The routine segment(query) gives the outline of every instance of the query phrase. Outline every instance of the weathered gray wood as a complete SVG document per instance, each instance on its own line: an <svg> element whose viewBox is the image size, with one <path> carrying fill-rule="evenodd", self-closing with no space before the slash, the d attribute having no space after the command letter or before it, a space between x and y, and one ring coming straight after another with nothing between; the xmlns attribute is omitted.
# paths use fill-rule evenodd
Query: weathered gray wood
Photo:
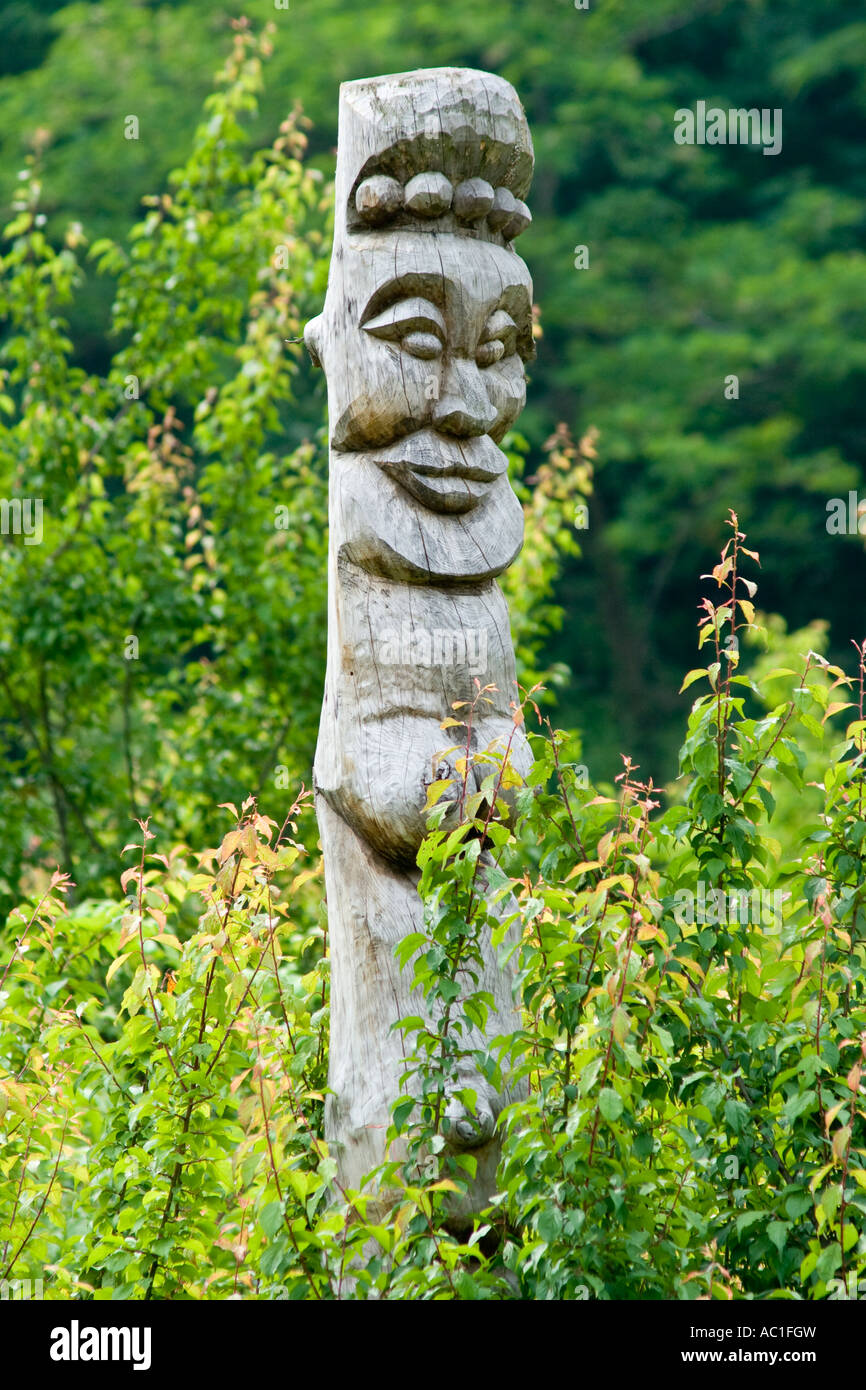
<svg viewBox="0 0 866 1390"><path fill-rule="evenodd" d="M315 772L316 802L325 861L332 968L330 1069L325 1131L338 1159L340 1182L354 1188L385 1157L385 1136L404 1063L402 1035L390 1026L402 1016L424 1012L392 954L399 940L422 924L416 855L425 831L426 788L436 778L457 776L451 736L440 729L456 701L473 699L477 681L496 690L474 724L473 751L508 745L516 687L507 609L495 578L512 562L523 541L523 513L510 487L499 442L525 404L524 363L532 356L531 278L510 242L530 221L524 201L532 173L532 147L522 107L508 82L482 71L439 69L363 80L341 87L334 246L324 312L306 328L307 346L327 374L331 441L328 664ZM486 1080L467 1071L458 1082L479 1094L477 1113L469 1117L454 1100L444 1121L448 1144L476 1151L479 1173L462 1217L477 1211L493 1191L497 1156L496 1119L515 1092L494 1093ZM488 939L481 984L497 1001L486 1030L491 1037L519 1027L510 971L500 969ZM510 754L517 771L529 768L529 748L518 730Z"/></svg>

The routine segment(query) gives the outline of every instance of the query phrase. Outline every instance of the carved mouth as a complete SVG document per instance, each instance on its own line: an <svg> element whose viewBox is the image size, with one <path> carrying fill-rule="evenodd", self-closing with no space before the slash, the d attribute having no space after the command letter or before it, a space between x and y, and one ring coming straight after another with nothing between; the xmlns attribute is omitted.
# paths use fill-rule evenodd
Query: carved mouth
<svg viewBox="0 0 866 1390"><path fill-rule="evenodd" d="M375 451L375 462L421 502L435 510L450 512L467 512L480 502L490 485L507 471L507 457L487 434L460 440L424 429L382 450Z"/></svg>

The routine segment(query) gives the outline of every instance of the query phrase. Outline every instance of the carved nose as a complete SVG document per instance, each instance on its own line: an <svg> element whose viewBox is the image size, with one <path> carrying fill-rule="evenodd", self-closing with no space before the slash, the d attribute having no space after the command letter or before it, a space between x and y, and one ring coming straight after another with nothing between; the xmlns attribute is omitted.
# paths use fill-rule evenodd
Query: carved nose
<svg viewBox="0 0 866 1390"><path fill-rule="evenodd" d="M475 364L467 361L454 361L445 376L443 396L434 404L433 419L434 426L443 432L459 436L478 436L486 433L497 418L497 414L491 403L479 370Z"/></svg>

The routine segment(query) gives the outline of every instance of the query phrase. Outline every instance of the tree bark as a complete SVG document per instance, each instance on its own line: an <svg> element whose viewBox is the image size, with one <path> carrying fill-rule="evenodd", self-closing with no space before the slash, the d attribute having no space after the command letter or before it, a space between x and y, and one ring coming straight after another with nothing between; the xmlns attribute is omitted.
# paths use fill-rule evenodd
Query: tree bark
<svg viewBox="0 0 866 1390"><path fill-rule="evenodd" d="M457 701L472 701L480 686L495 686L473 725L472 751L511 746L511 764L523 775L531 762L527 742L512 720L516 681L507 607L496 581L523 544L523 514L509 483L500 441L525 404L524 363L532 357L531 278L511 243L531 218L524 202L534 162L526 120L514 90L500 77L471 70L438 69L352 82L341 87L334 245L324 312L307 327L306 342L328 379L330 445L328 665L315 769L316 804L325 862L332 968L330 1064L326 1128L343 1186L359 1189L365 1175L384 1160L386 1134L405 1062L403 1037L391 1024L425 1010L393 955L399 940L423 925L416 856L424 834L427 787L444 776L460 782L442 725ZM506 1084L499 1094L470 1068L458 1083L479 1094L473 1115L453 1100L442 1119L447 1144L477 1154L477 1177L460 1219L479 1211L495 1189L498 1115L520 1092ZM520 1027L511 970L501 970L487 937L480 984L496 999L486 1029L489 1038ZM471 791L478 787L489 766L472 768Z"/></svg>

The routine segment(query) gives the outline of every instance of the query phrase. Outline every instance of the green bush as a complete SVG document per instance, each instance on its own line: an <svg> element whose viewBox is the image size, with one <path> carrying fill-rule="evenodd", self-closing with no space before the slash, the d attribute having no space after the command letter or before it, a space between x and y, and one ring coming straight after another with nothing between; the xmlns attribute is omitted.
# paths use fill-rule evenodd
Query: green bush
<svg viewBox="0 0 866 1390"><path fill-rule="evenodd" d="M535 763L512 819L499 792L516 778L505 753L477 796L468 795L470 751L459 761L461 825L445 832L434 785L420 864L426 926L401 952L430 1003L429 1017L398 1021L410 1042L405 1091L394 1098L394 1133L409 1142L407 1162L390 1161L360 1193L341 1190L322 1132L328 1037L327 924L308 793L289 791L308 775L322 687L327 505L320 399L306 377L297 338L323 287L330 195L303 165L299 122L287 121L272 147L250 154L241 118L253 112L267 43L242 28L191 155L124 247L103 241L90 251L117 279L118 354L102 378L75 367L60 310L74 290L83 231L73 225L60 249L45 234L34 171L23 182L3 264L4 365L0 465L4 495L44 500L44 544L0 547L0 725L5 904L15 905L0 938L0 1279L43 1279L48 1298L534 1299L850 1298L866 1272L864 1114L864 789L866 650L850 678L824 658L821 626L793 635L755 611L754 561L735 518L701 613L699 643L710 656L682 685L706 682L689 715L678 786L662 792L627 759L616 786L589 787L579 737L552 730L544 693L568 673L543 671L543 640L563 617L551 600L563 557L575 552L574 503L592 487L593 433L574 446L561 427L529 484L522 479L530 446L516 434L507 443L528 526L526 548L505 579L526 695L514 721L531 721ZM522 1029L472 1051L471 1064L495 1080L506 1070L526 1077L529 1098L505 1112L497 1197L469 1235L449 1229L449 1206L474 1160L449 1156L440 1133L442 1102L490 1001L470 985L481 941L521 923L517 970ZM473 711L456 710L442 743L453 742Z"/></svg>
<svg viewBox="0 0 866 1390"><path fill-rule="evenodd" d="M711 577L722 594L705 602L699 637L712 659L685 678L711 687L694 702L681 760L686 787L662 813L660 793L626 760L615 794L588 788L577 741L540 724L534 766L512 822L500 790L516 778L506 751L478 794L466 795L470 752L457 765L463 809L458 829L438 828L440 783L431 787L431 829L419 855L426 930L397 948L432 1006L426 1019L405 1019L414 1089L395 1099L393 1135L409 1135L409 1159L387 1164L360 1194L339 1189L320 1125L327 1066L328 971L319 868L296 837L301 797L280 829L247 801L219 847L191 866L189 853L152 854L146 821L121 882L129 901L64 908L64 876L17 918L18 940L2 978L3 1278L54 1276L51 1296L483 1299L855 1297L866 1268L866 1132L861 1079L866 1054L864 796L866 653L860 648L854 679L809 651L799 672L770 667L758 681L739 672L739 639L760 634L735 517L731 537ZM490 999L467 986L486 931L499 946L516 916L523 926L517 971L524 1027L471 1056L494 1081L506 1069L529 1079L529 1097L505 1111L498 1195L468 1238L448 1231L448 1200L472 1168L472 1156L449 1156L440 1133L441 1102ZM771 833L777 790L787 782L809 803L809 830L784 847ZM806 786L801 735L824 748L823 779ZM785 700L753 715L779 680L790 685ZM840 738L829 721L853 707L854 717ZM386 1217L375 1197L381 1183L396 1196ZM523 708L543 719L531 691ZM832 698L853 685L853 702Z"/></svg>

